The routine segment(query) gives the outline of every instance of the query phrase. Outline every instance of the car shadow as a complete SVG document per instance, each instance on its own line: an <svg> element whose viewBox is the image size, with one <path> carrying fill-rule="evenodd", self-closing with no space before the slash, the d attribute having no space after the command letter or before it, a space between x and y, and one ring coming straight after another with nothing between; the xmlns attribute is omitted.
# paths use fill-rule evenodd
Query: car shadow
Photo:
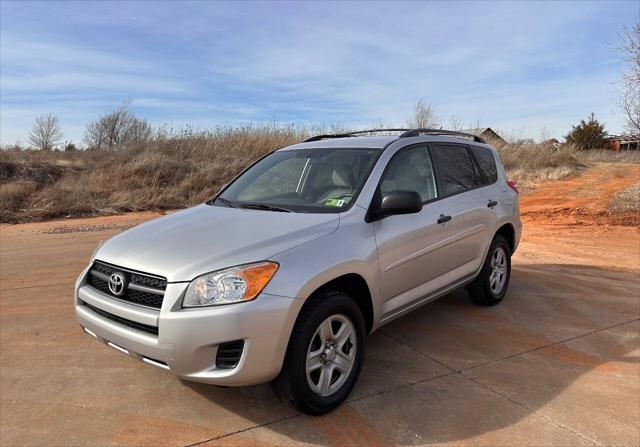
<svg viewBox="0 0 640 447"><path fill-rule="evenodd" d="M470 439L481 440L497 431L522 426L533 436L540 430L552 430L541 416L537 426L530 417L532 413L545 412L549 402L562 409L566 407L568 425L582 410L574 407L580 393L589 392L598 403L601 416L592 422L593 437L602 436L601 441L607 441L607 426L622 411L638 412L632 396L623 391L630 381L638 393L637 373L640 307L637 273L614 271L585 266L553 264L514 264L509 293L500 306L484 307L474 305L465 291L457 291L388 324L369 337L365 362L359 382L344 406L320 418L299 415L276 399L268 385L235 389L183 382L187 388L264 428L234 435L239 442L301 442L338 444L361 443L371 444L459 442ZM616 429L633 433L638 430L623 424ZM570 386L582 380L586 388ZM350 427L344 434L339 427Z"/></svg>

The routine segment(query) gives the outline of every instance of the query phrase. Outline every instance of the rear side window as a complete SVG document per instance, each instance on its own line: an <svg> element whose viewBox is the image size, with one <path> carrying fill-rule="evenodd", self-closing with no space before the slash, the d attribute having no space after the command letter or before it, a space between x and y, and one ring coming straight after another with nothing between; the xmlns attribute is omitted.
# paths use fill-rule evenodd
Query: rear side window
<svg viewBox="0 0 640 447"><path fill-rule="evenodd" d="M493 154L491 150L483 147L471 146L471 149L478 163L481 172L487 184L491 184L497 182L497 171L495 159Z"/></svg>
<svg viewBox="0 0 640 447"><path fill-rule="evenodd" d="M476 178L474 166L466 147L453 145L434 145L432 149L432 155L438 167L438 172L445 197L454 194L476 187Z"/></svg>

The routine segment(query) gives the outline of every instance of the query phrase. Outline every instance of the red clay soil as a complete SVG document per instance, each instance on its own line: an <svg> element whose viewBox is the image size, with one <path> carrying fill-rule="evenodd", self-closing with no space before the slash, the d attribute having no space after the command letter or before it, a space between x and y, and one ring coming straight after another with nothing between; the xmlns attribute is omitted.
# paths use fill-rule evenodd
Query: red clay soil
<svg viewBox="0 0 640 447"><path fill-rule="evenodd" d="M580 175L566 180L547 182L545 186L521 198L521 214L524 221L533 221L538 222L542 220L565 225L605 225L609 224L640 227L640 213L635 212L623 213L613 213L607 210L607 205L615 193L628 187L640 181L640 165L636 164L614 163L595 163L590 168Z"/></svg>
<svg viewBox="0 0 640 447"><path fill-rule="evenodd" d="M602 267L625 271L640 271L640 212L615 213L607 210L607 204L614 194L640 181L640 165L619 163L596 163L580 175L569 179L551 182L530 194L522 196L520 201L523 226L522 241L527 250L523 257L525 261L528 257L544 258L552 262L568 263Z"/></svg>

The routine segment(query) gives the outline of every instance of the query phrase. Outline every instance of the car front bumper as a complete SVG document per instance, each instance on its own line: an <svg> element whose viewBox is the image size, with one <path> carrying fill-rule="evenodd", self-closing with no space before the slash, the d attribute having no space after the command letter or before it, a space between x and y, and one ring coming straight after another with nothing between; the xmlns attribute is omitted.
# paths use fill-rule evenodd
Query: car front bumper
<svg viewBox="0 0 640 447"><path fill-rule="evenodd" d="M281 368L291 331L301 305L302 300L266 294L262 294L250 302L199 308L181 309L181 300L188 283L168 283L160 310L134 305L116 299L93 288L86 284L87 268L76 282L75 309L77 319L85 331L107 345L146 363L165 369L184 380L228 386L250 385L268 382L276 377ZM216 367L216 357L218 348L222 343L243 340L244 346L237 366L228 369ZM157 335L131 327L136 324L157 329ZM105 318L100 312L105 312L111 317ZM121 324L122 321L135 324Z"/></svg>

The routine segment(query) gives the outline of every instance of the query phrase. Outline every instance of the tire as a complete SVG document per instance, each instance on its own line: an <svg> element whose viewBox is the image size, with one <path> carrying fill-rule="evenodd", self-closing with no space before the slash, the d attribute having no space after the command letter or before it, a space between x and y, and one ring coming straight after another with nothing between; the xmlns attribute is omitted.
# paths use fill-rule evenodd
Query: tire
<svg viewBox="0 0 640 447"><path fill-rule="evenodd" d="M304 306L294 326L281 372L273 383L276 394L284 401L303 413L317 415L325 413L339 406L348 396L358 379L364 358L366 331L365 321L361 311L354 301L345 293L333 291L324 291L313 297L309 303ZM339 337L343 329L352 333L349 337Z"/></svg>
<svg viewBox="0 0 640 447"><path fill-rule="evenodd" d="M467 288L472 301L479 305L488 306L492 306L497 304L502 301L507 292L510 278L511 268L511 252L510 247L505 238L500 235L496 235L491 244L482 268L479 274L476 278Z"/></svg>

